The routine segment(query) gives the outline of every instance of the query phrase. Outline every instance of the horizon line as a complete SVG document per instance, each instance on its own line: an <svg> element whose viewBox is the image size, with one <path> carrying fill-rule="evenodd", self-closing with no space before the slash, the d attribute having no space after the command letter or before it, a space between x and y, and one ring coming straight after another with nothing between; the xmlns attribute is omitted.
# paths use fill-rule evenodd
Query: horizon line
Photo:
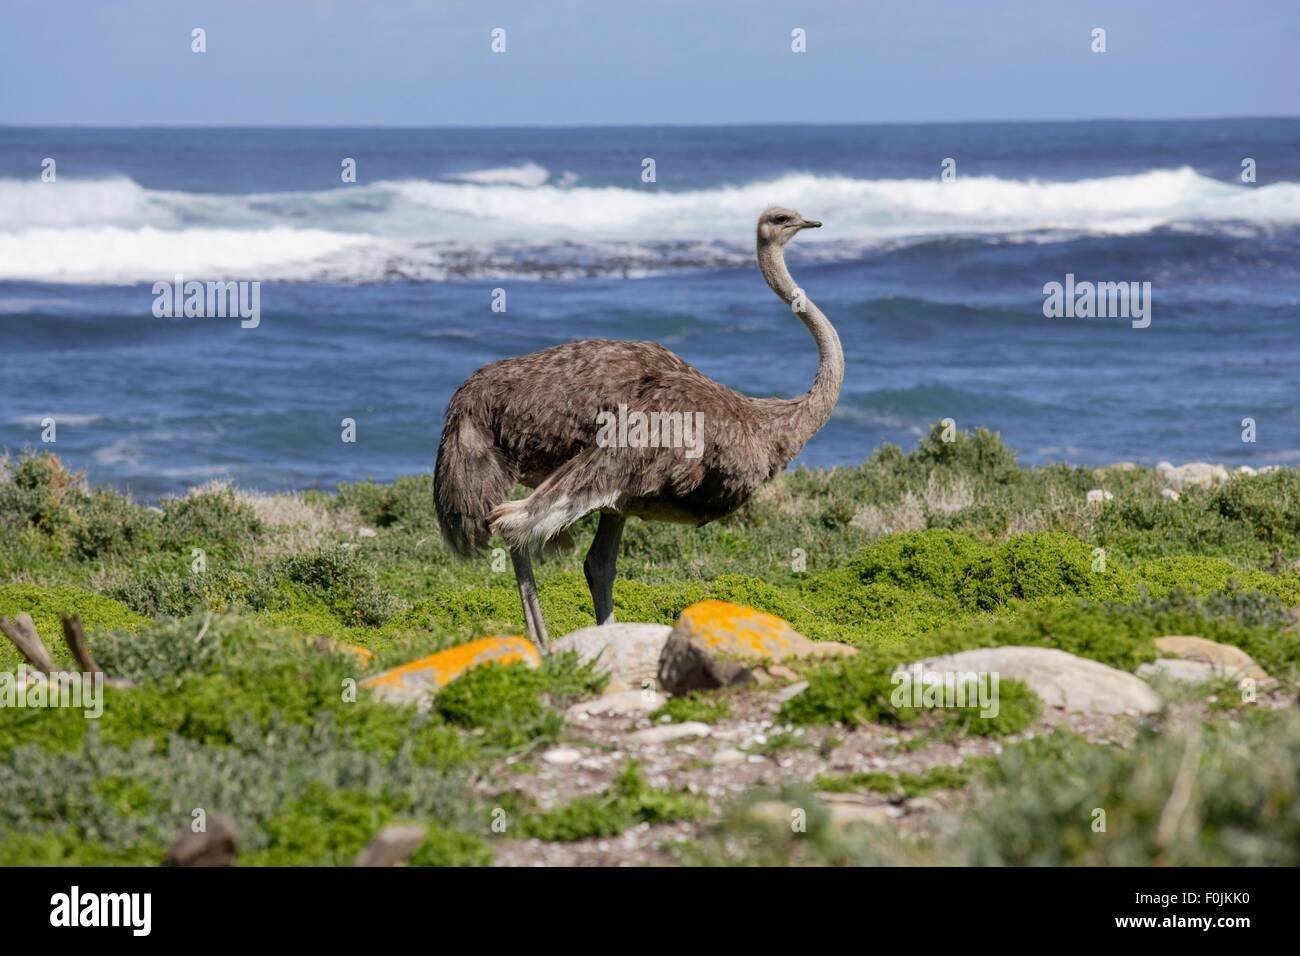
<svg viewBox="0 0 1300 956"><path fill-rule="evenodd" d="M837 127L1007 125L1079 125L1109 123L1137 124L1144 123L1198 123L1300 120L1298 114L1232 116L1095 117L1064 119L1027 118L1011 119L839 121L713 122L578 123L468 124L380 124L216 123L212 124L132 123L64 123L42 124L0 122L0 130L43 129L112 130L492 130L646 129L651 128L687 129L746 128L833 128Z"/></svg>

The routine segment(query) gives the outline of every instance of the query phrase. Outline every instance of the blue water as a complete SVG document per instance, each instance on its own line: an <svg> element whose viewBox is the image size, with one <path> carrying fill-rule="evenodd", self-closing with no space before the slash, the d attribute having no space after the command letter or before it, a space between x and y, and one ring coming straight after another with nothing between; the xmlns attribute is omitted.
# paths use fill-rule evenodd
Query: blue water
<svg viewBox="0 0 1300 956"><path fill-rule="evenodd" d="M814 466L858 463L885 440L909 447L940 417L999 430L1025 463L1208 460L1259 465L1300 460L1300 119L1238 121L822 127L445 130L0 130L0 448L42 447L42 419L57 421L56 452L92 479L150 498L218 477L265 489L318 487L430 470L445 402L458 383L483 363L580 337L654 338L717 379L753 395L797 395L811 384L817 355L806 330L767 289L753 264L753 221L764 206L779 202L826 223L788 247L791 273L839 328L848 368L837 412L798 460ZM1126 319L1045 318L1042 286L1069 273L1081 280L1152 282L1151 326L1135 330ZM260 325L242 329L237 318L155 318L152 285L183 277L261 281ZM340 181L343 158L357 160L357 183ZM1256 419L1258 442L1240 441L1244 417ZM1256 160L1257 182L1241 183L1242 158ZM56 182L39 181L43 158L56 159ZM342 419L356 420L356 443L340 441ZM940 181L940 163L956 159L956 182ZM642 182L644 158L654 159L657 182ZM506 291L506 312L491 311L494 289Z"/></svg>

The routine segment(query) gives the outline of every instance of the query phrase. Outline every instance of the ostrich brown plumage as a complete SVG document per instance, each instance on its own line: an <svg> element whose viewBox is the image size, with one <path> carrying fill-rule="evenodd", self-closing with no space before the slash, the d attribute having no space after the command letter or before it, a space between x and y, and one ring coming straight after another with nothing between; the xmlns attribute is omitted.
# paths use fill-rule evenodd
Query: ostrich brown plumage
<svg viewBox="0 0 1300 956"><path fill-rule="evenodd" d="M587 513L601 512L596 534L583 565L599 625L612 622L617 552L626 517L704 524L733 512L787 465L830 416L842 385L845 364L838 336L827 318L795 284L784 263L783 246L801 230L822 225L775 206L759 216L756 258L765 281L809 328L819 352L819 366L810 392L793 399L751 398L712 380L657 343L587 339L492 363L475 372L454 393L447 409L434 478L434 501L443 538L456 555L468 558L482 551L495 531L505 539L511 553L529 638L545 649L547 637L530 556ZM507 500L516 481L536 490L523 500Z"/></svg>

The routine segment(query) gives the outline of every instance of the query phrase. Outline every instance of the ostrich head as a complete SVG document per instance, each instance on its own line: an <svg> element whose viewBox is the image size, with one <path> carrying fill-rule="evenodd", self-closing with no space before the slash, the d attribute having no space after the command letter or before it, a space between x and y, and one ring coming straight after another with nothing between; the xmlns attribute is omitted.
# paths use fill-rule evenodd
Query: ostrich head
<svg viewBox="0 0 1300 956"><path fill-rule="evenodd" d="M808 228L818 228L823 224L819 221L805 219L797 212L787 208L773 206L767 209L760 215L758 222L758 239L760 244L774 244L782 246L801 230Z"/></svg>

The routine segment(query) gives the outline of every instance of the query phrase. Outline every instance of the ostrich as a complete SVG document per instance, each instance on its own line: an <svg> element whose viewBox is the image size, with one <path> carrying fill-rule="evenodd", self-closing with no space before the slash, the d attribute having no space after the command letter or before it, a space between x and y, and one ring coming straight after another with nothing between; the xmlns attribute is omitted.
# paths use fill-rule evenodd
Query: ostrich
<svg viewBox="0 0 1300 956"><path fill-rule="evenodd" d="M784 245L801 230L822 225L786 208L765 209L757 224L757 260L765 281L810 330L819 352L819 366L811 390L794 399L752 398L714 381L656 342L583 340L492 363L472 374L454 393L448 405L434 476L434 502L443 538L455 555L465 559L482 552L494 532L501 535L509 547L529 638L544 650L548 639L530 559L548 543L565 541L567 528L589 512L600 511L598 526L583 566L599 625L613 622L613 587L620 539L627 516L704 525L744 505L763 483L780 473L828 419L840 393L845 367L840 341L830 322L795 284L784 262ZM523 500L507 500L516 481L535 490Z"/></svg>

